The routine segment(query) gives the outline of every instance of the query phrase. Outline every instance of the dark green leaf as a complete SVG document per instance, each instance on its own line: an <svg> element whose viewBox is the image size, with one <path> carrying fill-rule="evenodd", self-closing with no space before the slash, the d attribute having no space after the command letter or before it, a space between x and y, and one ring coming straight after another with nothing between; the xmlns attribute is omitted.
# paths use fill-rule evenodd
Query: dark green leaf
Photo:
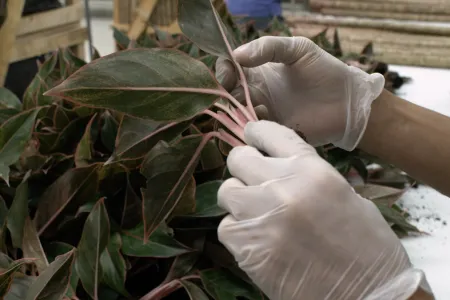
<svg viewBox="0 0 450 300"><path fill-rule="evenodd" d="M4 200L0 195L0 253L7 253L6 239L7 231L8 231L7 226L7 221L8 209ZM6 268L9 264L5 265L4 264L0 264L1 269L2 268ZM4 262L5 257L1 257L0 261Z"/></svg>
<svg viewBox="0 0 450 300"><path fill-rule="evenodd" d="M60 131L57 135L52 137L50 141L46 142L50 145L44 149L40 147L41 152L60 152L69 154L73 153L73 149L76 147L77 143L82 137L84 133L86 127L91 117L84 117L82 118L76 118L70 121L64 129Z"/></svg>
<svg viewBox="0 0 450 300"><path fill-rule="evenodd" d="M17 188L15 195L8 214L7 221L7 227L11 235L12 242L14 247L18 248L22 247L22 243L24 231L25 221L28 216L28 197L29 193L28 188L28 181L29 173L27 173L23 180Z"/></svg>
<svg viewBox="0 0 450 300"><path fill-rule="evenodd" d="M115 53L101 58L92 62L75 73L60 85L45 94L62 97L74 102L92 107L110 109L137 117L159 121L186 120L200 113L211 106L219 96L224 95L223 91L208 68L200 62L179 51L164 49L133 49Z"/></svg>
<svg viewBox="0 0 450 300"><path fill-rule="evenodd" d="M111 288L116 291L125 296L128 296L128 293L125 289L126 270L126 266L125 261L120 252L122 245L121 237L117 232L110 237L110 240L106 248L102 253L100 257L100 263L103 274L102 280Z"/></svg>
<svg viewBox="0 0 450 300"><path fill-rule="evenodd" d="M72 245L67 244L59 242L52 242L47 246L45 250L49 261L52 262L59 256L63 254L65 254L75 249ZM71 299L75 296L75 292L78 285L79 279L78 275L76 272L75 268L75 264L73 262L72 267L72 269L70 277L70 285L67 291L66 295Z"/></svg>
<svg viewBox="0 0 450 300"><path fill-rule="evenodd" d="M78 57L74 55L70 48L65 48L61 51L63 51L63 55L66 61L69 63L70 67L68 71L70 75L76 71L85 65L86 65L86 62Z"/></svg>
<svg viewBox="0 0 450 300"><path fill-rule="evenodd" d="M41 273L30 287L27 294L26 300L60 300L65 295L69 285L72 266L75 257L74 253L75 249L63 255L59 256Z"/></svg>
<svg viewBox="0 0 450 300"><path fill-rule="evenodd" d="M6 121L19 113L21 113L15 109L0 109L0 124L2 124Z"/></svg>
<svg viewBox="0 0 450 300"><path fill-rule="evenodd" d="M110 113L109 111L106 111L102 116L103 125L102 126L100 134L100 138L103 144L106 148L108 151L113 152L115 148L115 141L118 131L119 124L118 123L115 119Z"/></svg>
<svg viewBox="0 0 450 300"><path fill-rule="evenodd" d="M137 195L132 186L131 183L129 174L127 174L127 181L124 202L122 213L121 224L122 229L129 229L134 227L138 225L142 220L142 201L141 197Z"/></svg>
<svg viewBox="0 0 450 300"><path fill-rule="evenodd" d="M174 145L170 146L164 142L160 142L150 151L143 164L141 172L146 176L147 180L146 190L142 190L143 196L143 206L145 233L146 238L167 218L177 204L197 165L202 150L207 140L207 139L200 135L192 135L182 139Z"/></svg>
<svg viewBox="0 0 450 300"><path fill-rule="evenodd" d="M206 55L198 59L202 62L210 69L213 69L215 65L217 58L216 56L210 55Z"/></svg>
<svg viewBox="0 0 450 300"><path fill-rule="evenodd" d="M237 299L237 297L244 297L248 299L263 299L263 294L253 286L245 282L240 280L236 277L228 272L221 270L216 270L212 269L210 270L205 270L200 272L200 276L205 288L209 294L217 300L226 300Z"/></svg>
<svg viewBox="0 0 450 300"><path fill-rule="evenodd" d="M207 295L204 293L202 289L195 284L189 281L185 280L180 280L181 283L185 289L189 296L191 300L207 300L209 299Z"/></svg>
<svg viewBox="0 0 450 300"><path fill-rule="evenodd" d="M236 42L234 40L233 34L230 33L230 29L224 24L214 8L213 3L209 0L199 0L195 1L187 0L178 0L178 22L181 29L184 34L204 51L208 53L232 59L231 51L237 48Z"/></svg>
<svg viewBox="0 0 450 300"><path fill-rule="evenodd" d="M193 270L194 266L198 260L199 258L199 253L197 252L191 252L193 253L188 253L180 255L175 258L173 262L170 270L165 280L165 282L169 282L175 279L179 279L188 274Z"/></svg>
<svg viewBox="0 0 450 300"><path fill-rule="evenodd" d="M338 29L335 29L334 36L333 46L334 52L333 54L338 57L340 57L344 54L343 53L341 45L339 36Z"/></svg>
<svg viewBox="0 0 450 300"><path fill-rule="evenodd" d="M192 250L181 244L161 228L156 229L149 238L147 243L144 243L143 237L144 233L144 226L140 226L130 231L128 231L122 234L122 253L128 256L139 257L146 257L165 258L177 256L186 253L191 252Z"/></svg>
<svg viewBox="0 0 450 300"><path fill-rule="evenodd" d="M196 195L196 208L194 213L184 217L216 217L225 215L226 211L220 208L217 204L217 194L220 187L223 181L210 181L197 186Z"/></svg>
<svg viewBox="0 0 450 300"><path fill-rule="evenodd" d="M29 217L27 216L24 226L23 234L22 249L24 258L36 258L35 264L36 264L38 272L41 274L46 269L48 265L48 261L44 251L41 244L37 231Z"/></svg>
<svg viewBox="0 0 450 300"><path fill-rule="evenodd" d="M176 123L162 124L158 122L126 116L124 116L119 128L114 152L109 162L140 158L147 154L154 145L161 140L169 142L187 129L191 122L191 121Z"/></svg>
<svg viewBox="0 0 450 300"><path fill-rule="evenodd" d="M93 144L95 140L95 131L97 128L97 113L91 119L85 128L85 132L75 151L75 163L76 167L84 167L88 166L91 161L93 157Z"/></svg>
<svg viewBox="0 0 450 300"><path fill-rule="evenodd" d="M51 97L42 94L50 88L52 87L48 85L47 79L54 70L56 66L58 57L56 52L49 60L45 61L32 81L26 90L23 97L23 109L26 110L34 108L40 106L51 104L53 101Z"/></svg>
<svg viewBox="0 0 450 300"><path fill-rule="evenodd" d="M108 215L104 203L104 199L99 200L87 219L84 226L82 236L78 248L78 254L75 263L75 267L85 290L92 298L97 299L98 285L102 275L102 271L100 263L100 256L108 244L110 227Z"/></svg>
<svg viewBox="0 0 450 300"><path fill-rule="evenodd" d="M203 170L210 170L218 168L224 166L225 163L222 155L219 149L215 140L210 140L205 146L201 154L201 158L200 161Z"/></svg>
<svg viewBox="0 0 450 300"><path fill-rule="evenodd" d="M50 186L49 186L40 199L34 221L39 232L43 232L58 216L64 209L75 212L79 206L90 201L92 201L96 193L98 185L98 166L92 165L84 168L70 169L60 177Z"/></svg>
<svg viewBox="0 0 450 300"><path fill-rule="evenodd" d="M22 106L21 102L14 93L3 87L0 87L0 109L14 109L18 111L20 111Z"/></svg>
<svg viewBox="0 0 450 300"><path fill-rule="evenodd" d="M177 204L174 208L169 217L169 220L176 216L180 216L192 213L195 211L196 201L195 197L196 191L196 183L194 177L191 177L191 179L188 183L183 191L183 192L179 199Z"/></svg>
<svg viewBox="0 0 450 300"><path fill-rule="evenodd" d="M28 276L21 274L17 274L17 272L12 281L12 283L10 289L8 293L4 299L7 300L21 300L25 299L29 288L33 283L36 277Z"/></svg>
<svg viewBox="0 0 450 300"><path fill-rule="evenodd" d="M28 110L14 116L0 126L0 178L4 179L8 184L9 178L9 166L17 162L31 137L36 117L39 111L39 107L38 109Z"/></svg>
<svg viewBox="0 0 450 300"><path fill-rule="evenodd" d="M25 264L29 264L33 262L35 260L33 259L21 259L13 262L10 265L6 270L2 270L0 273L0 297L4 297L8 292L12 282L12 280L15 274L14 273L19 270L20 267Z"/></svg>
<svg viewBox="0 0 450 300"><path fill-rule="evenodd" d="M368 178L368 171L366 166L364 162L360 158L354 157L351 161L351 165L357 172L360 175L364 182L366 182Z"/></svg>
<svg viewBox="0 0 450 300"><path fill-rule="evenodd" d="M416 227L411 224L406 220L405 216L400 213L394 209L386 205L380 204L376 204L381 213L387 222L391 224L392 225L396 225L406 232L421 232Z"/></svg>
<svg viewBox="0 0 450 300"><path fill-rule="evenodd" d="M373 44L372 42L369 42L364 48L361 53L362 55L370 57L374 55Z"/></svg>
<svg viewBox="0 0 450 300"><path fill-rule="evenodd" d="M8 255L3 252L0 252L0 268L3 269L7 269L13 261Z"/></svg>
<svg viewBox="0 0 450 300"><path fill-rule="evenodd" d="M127 35L122 31L114 27L113 28L113 36L116 42L119 46L122 49L126 49L128 46L130 42L130 41Z"/></svg>

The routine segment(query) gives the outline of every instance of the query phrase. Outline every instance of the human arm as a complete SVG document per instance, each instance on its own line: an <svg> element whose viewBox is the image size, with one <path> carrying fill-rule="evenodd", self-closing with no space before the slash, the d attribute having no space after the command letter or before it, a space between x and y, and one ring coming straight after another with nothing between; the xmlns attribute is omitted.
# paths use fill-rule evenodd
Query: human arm
<svg viewBox="0 0 450 300"><path fill-rule="evenodd" d="M223 183L218 194L218 204L231 214L222 220L218 230L219 239L234 256L240 266L271 300L324 299L404 300L409 299L426 300L422 292L434 299L422 271L413 268L402 245L373 203L359 196L336 170L316 153L315 149L303 141L294 131L273 122L260 121L248 123L245 128L245 141L249 146L233 148L227 160L227 166L233 177ZM259 151L269 154L264 157Z"/></svg>
<svg viewBox="0 0 450 300"><path fill-rule="evenodd" d="M438 113L416 105L400 98L385 90L372 104L372 108L368 124L363 137L359 145L360 149L400 168L416 179L434 188L444 194L450 197L450 186L449 182L450 174L450 118Z"/></svg>
<svg viewBox="0 0 450 300"><path fill-rule="evenodd" d="M354 67L348 66L324 51L308 39L301 37L263 37L235 50L234 55L239 63L244 66L253 103L266 106L269 113L269 118L303 133L311 144L315 146L331 143L345 150L353 150L356 146L402 169L415 178L450 196L450 186L447 181L450 161L450 118L403 100L383 89L384 79L381 74L368 74ZM223 84L238 100L243 98L243 90L236 78L232 63L220 58L216 66L217 77Z"/></svg>
<svg viewBox="0 0 450 300"><path fill-rule="evenodd" d="M408 299L411 300L434 300L434 296L431 294L425 291L421 288L420 288Z"/></svg>

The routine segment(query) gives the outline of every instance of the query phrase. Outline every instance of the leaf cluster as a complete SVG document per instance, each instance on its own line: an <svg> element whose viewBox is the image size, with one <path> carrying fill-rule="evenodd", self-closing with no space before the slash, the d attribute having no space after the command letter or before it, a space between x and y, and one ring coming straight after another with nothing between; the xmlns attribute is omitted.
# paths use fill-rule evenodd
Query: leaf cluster
<svg viewBox="0 0 450 300"><path fill-rule="evenodd" d="M142 35L138 41L130 41L118 31L114 31L117 43L128 49L100 58L97 53L94 61L89 64L73 55L69 49L61 49L54 53L42 64L21 101L6 89L0 89L0 229L0 298L8 300L25 299L217 299L267 299L237 266L233 258L217 239L217 227L225 212L217 206L217 192L222 182L230 177L224 162L231 146L242 143L241 130L246 121L255 118L250 107L235 102L213 77L214 63L219 55L231 59L230 51L238 45L266 34L289 35L283 24L273 23L268 32L257 32L249 24L239 28L224 9L216 11L209 0L179 0L179 21L184 35L172 35L156 30L156 36ZM386 167L373 171L366 166L375 160L357 151L347 152L328 146L317 148L318 152L346 177L357 171L367 184L359 186L361 194L376 202L385 218L400 235L417 230L406 221L403 212L393 205L410 179L395 169Z"/></svg>

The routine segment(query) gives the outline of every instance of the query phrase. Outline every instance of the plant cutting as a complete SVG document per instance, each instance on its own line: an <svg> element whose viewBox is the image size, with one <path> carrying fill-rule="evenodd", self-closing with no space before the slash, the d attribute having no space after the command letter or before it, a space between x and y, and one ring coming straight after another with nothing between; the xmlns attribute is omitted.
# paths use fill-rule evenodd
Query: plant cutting
<svg viewBox="0 0 450 300"><path fill-rule="evenodd" d="M266 298L252 283L217 239L217 227L225 212L217 206L217 192L222 182L230 177L224 160L231 147L244 144L242 131L245 124L258 118L248 96L241 104L221 87L210 70L219 55L232 60L230 53L240 42L238 29L215 12L209 0L194 1L180 0L179 21L184 33L177 45L185 51L157 47L129 49L103 57L96 56L94 61L88 64L75 56L67 49L60 49L45 60L21 101L6 89L0 89L0 185L0 264L4 289L0 290L0 296L7 300L26 299L260 299ZM402 234L418 230L407 222L402 211L392 204L405 186L406 177L401 175L400 190L381 186L370 199L377 202L383 215L397 233ZM384 178L386 172L366 170L367 159L359 156L358 152L347 153L327 146L316 149L345 176L353 169L358 169L367 181ZM241 74L241 85L246 88L246 78ZM144 37L136 45L151 40ZM362 195L370 189L366 187L359 191Z"/></svg>

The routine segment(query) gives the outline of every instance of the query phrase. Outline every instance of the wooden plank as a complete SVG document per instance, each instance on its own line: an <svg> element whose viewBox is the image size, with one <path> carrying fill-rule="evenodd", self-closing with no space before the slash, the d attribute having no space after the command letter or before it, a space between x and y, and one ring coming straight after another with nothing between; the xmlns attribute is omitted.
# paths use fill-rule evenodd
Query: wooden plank
<svg viewBox="0 0 450 300"><path fill-rule="evenodd" d="M394 13L406 13L429 14L446 15L450 14L450 4L449 2L438 5L429 5L431 4L426 2L418 3L397 3L393 2L389 3L371 2L340 0L310 0L310 6L312 10L320 10L324 8L346 9L364 11L378 11Z"/></svg>
<svg viewBox="0 0 450 300"><path fill-rule="evenodd" d="M141 34L145 29L148 23L148 21L156 5L158 0L142 0L134 13L137 15L134 20L128 33L128 37L132 40L136 40Z"/></svg>
<svg viewBox="0 0 450 300"><path fill-rule="evenodd" d="M79 2L72 5L65 7L45 12L38 13L23 17L20 23L20 28L17 35L23 35L44 30L55 27L61 26L82 20L84 16L84 10L83 3Z"/></svg>
<svg viewBox="0 0 450 300"><path fill-rule="evenodd" d="M450 15L439 15L423 14L401 13L384 12L376 11L365 11L341 9L327 8L323 8L320 12L325 15L344 16L362 17L373 18L393 19L398 20L426 21L435 22L450 22Z"/></svg>
<svg viewBox="0 0 450 300"><path fill-rule="evenodd" d="M294 27L298 24L317 24L331 26L347 27L366 28L381 29L395 32L414 33L428 35L428 34L433 35L450 36L450 27L438 26L431 24L415 24L411 22L400 22L392 20L372 19L366 19L350 18L327 16L315 14L301 14L303 15L291 16L287 16L286 21L289 25Z"/></svg>
<svg viewBox="0 0 450 300"><path fill-rule="evenodd" d="M18 38L15 43L11 57L11 62L19 61L28 58L41 55L55 50L61 48L83 44L88 38L88 33L87 28L81 27L77 23L69 27L63 27L60 31L46 32L37 34L33 34Z"/></svg>
<svg viewBox="0 0 450 300"><path fill-rule="evenodd" d="M114 0L114 2L113 19L114 23L124 23L126 24L130 23L130 6L131 2L129 1L118 0Z"/></svg>
<svg viewBox="0 0 450 300"><path fill-rule="evenodd" d="M5 20L0 29L0 86L3 86L5 81L7 72L11 61L11 56L14 56L14 52L12 49L14 45L16 38L16 33L18 29L24 5L24 0L11 0L7 2L7 16Z"/></svg>
<svg viewBox="0 0 450 300"><path fill-rule="evenodd" d="M433 37L409 34L404 34L375 30L370 30L358 28L340 27L339 32L340 42L344 52L349 52L360 53L365 45L369 42L374 42L374 46L375 58L384 62L391 64L407 65L425 67L446 68L450 68L450 46L447 38L440 36ZM293 34L299 36L304 36L310 38L321 32L328 26L308 24L298 24L297 28L290 28ZM335 28L330 27L326 34L329 39L333 38ZM435 47L431 45L441 45Z"/></svg>
<svg viewBox="0 0 450 300"><path fill-rule="evenodd" d="M169 33L174 34L182 33L181 29L179 26L178 22L174 22L174 23L168 26L157 26L158 29ZM120 24L114 23L112 26L119 30L124 32L128 32L130 29L130 25L128 24ZM152 34L155 32L154 31L153 27L149 27L151 26L147 27L147 32L148 34Z"/></svg>

